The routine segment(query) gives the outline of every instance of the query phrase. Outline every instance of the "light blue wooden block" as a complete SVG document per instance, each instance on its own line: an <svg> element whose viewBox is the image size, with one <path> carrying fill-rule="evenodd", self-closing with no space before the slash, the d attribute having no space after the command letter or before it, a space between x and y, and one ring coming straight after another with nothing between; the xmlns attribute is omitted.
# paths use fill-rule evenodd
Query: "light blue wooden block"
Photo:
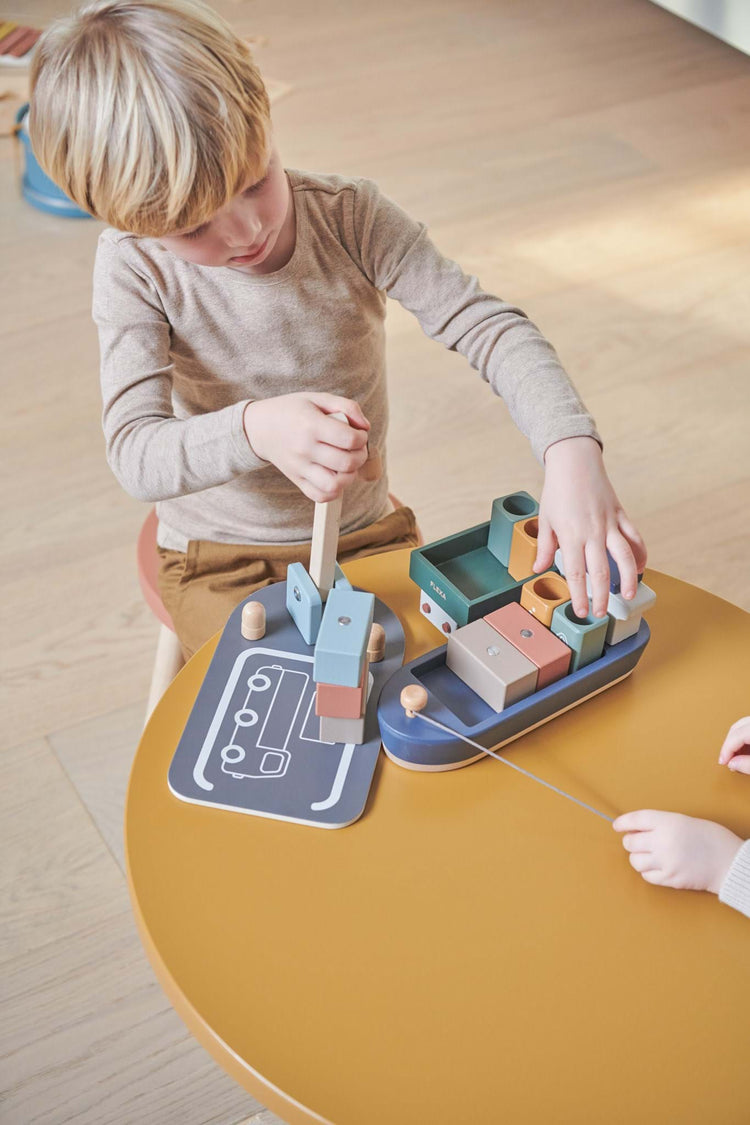
<svg viewBox="0 0 750 1125"><path fill-rule="evenodd" d="M314 654L313 676L315 681L350 687L358 687L361 681L365 657L374 611L374 595L367 592L335 588L329 592L325 605Z"/></svg>
<svg viewBox="0 0 750 1125"><path fill-rule="evenodd" d="M295 562L288 566L286 585L286 607L306 643L311 645L316 643L321 623L323 608L321 596L312 579L301 563Z"/></svg>
<svg viewBox="0 0 750 1125"><path fill-rule="evenodd" d="M335 588L352 589L352 585L346 577L338 563L335 563L334 578L334 584Z"/></svg>
<svg viewBox="0 0 750 1125"><path fill-rule="evenodd" d="M513 525L520 520L528 519L538 514L539 506L536 500L523 490L497 498L493 501L487 547L493 556L506 568L509 564Z"/></svg>
<svg viewBox="0 0 750 1125"><path fill-rule="evenodd" d="M551 631L573 651L569 672L572 673L596 660L602 655L610 617L597 618L590 614L585 617L579 617L574 613L572 602L568 601L556 608L552 614Z"/></svg>

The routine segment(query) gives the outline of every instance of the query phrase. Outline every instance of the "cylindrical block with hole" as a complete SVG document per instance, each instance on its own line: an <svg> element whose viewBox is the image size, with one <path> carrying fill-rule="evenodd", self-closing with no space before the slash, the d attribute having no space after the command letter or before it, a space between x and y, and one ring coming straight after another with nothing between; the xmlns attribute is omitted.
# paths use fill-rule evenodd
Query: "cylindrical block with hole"
<svg viewBox="0 0 750 1125"><path fill-rule="evenodd" d="M610 617L597 618L590 614L583 618L576 616L571 601L555 608L552 618L552 632L572 650L571 673L591 663L602 655Z"/></svg>
<svg viewBox="0 0 750 1125"><path fill-rule="evenodd" d="M507 568L509 564L513 527L515 523L526 520L538 514L538 503L525 490L500 497L493 501L487 545L489 551Z"/></svg>
<svg viewBox="0 0 750 1125"><path fill-rule="evenodd" d="M537 552L538 528L538 520L536 516L528 519L518 521L513 525L508 570L512 578L518 581L528 578L533 574L533 566Z"/></svg>
<svg viewBox="0 0 750 1125"><path fill-rule="evenodd" d="M521 592L521 605L526 609L543 624L550 628L553 613L557 607L570 599L570 593L565 579L555 572L549 571L525 583Z"/></svg>

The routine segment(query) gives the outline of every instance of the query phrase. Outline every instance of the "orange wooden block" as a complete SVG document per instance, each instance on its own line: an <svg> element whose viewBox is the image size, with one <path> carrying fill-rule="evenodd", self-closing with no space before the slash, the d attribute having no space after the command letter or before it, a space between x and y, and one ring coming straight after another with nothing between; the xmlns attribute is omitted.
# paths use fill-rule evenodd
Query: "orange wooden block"
<svg viewBox="0 0 750 1125"><path fill-rule="evenodd" d="M523 585L521 595L521 605L539 620L543 624L549 628L551 624L552 615L557 606L569 600L571 596L565 579L557 573L549 571L531 580Z"/></svg>
<svg viewBox="0 0 750 1125"><path fill-rule="evenodd" d="M318 717L358 719L364 714L366 702L369 667L369 660L365 657L362 679L359 686L355 688L318 682L316 687L315 712Z"/></svg>
<svg viewBox="0 0 750 1125"><path fill-rule="evenodd" d="M511 577L518 581L527 578L533 574L533 565L537 554L538 520L535 516L526 520L520 520L513 525L508 570Z"/></svg>
<svg viewBox="0 0 750 1125"><path fill-rule="evenodd" d="M539 670L536 690L540 690L545 686L565 676L568 672L571 660L571 649L519 604L513 601L483 618L489 624L525 656L535 664Z"/></svg>

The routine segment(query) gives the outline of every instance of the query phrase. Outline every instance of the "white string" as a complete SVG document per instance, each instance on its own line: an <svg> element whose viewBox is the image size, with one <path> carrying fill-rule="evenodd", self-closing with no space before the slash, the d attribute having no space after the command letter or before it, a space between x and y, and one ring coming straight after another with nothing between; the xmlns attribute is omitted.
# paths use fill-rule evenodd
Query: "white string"
<svg viewBox="0 0 750 1125"><path fill-rule="evenodd" d="M460 739L480 751L509 766L516 771L548 788L583 808L595 814L609 823L613 823L613 819L595 808L585 803L530 772L523 769L506 758L490 750L467 737L419 711L406 710L409 717L418 717L451 735Z"/></svg>

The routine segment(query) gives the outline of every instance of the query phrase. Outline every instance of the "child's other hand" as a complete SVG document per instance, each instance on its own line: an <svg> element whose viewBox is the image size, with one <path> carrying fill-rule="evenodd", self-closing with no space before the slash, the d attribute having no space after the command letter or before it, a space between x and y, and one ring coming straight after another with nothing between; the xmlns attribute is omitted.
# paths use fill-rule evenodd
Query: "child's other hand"
<svg viewBox="0 0 750 1125"><path fill-rule="evenodd" d="M586 571L590 576L592 612L601 617L605 615L609 597L609 566L606 555L608 549L619 569L623 596L629 600L635 595L638 575L646 565L646 549L640 535L622 508L607 475L598 443L588 436L562 440L550 446L545 454L545 481L540 504L538 545L534 573L542 573L553 564L555 548L559 545L564 559L565 573L575 613L583 618L590 611L586 588Z"/></svg>
<svg viewBox="0 0 750 1125"><path fill-rule="evenodd" d="M720 751L718 764L727 765L730 770L750 775L750 717L744 717L735 722L729 730Z"/></svg>
<svg viewBox="0 0 750 1125"><path fill-rule="evenodd" d="M317 502L328 502L338 497L346 486L351 483L367 460L368 453L367 444L370 424L355 401L328 393L299 392L251 402L246 406L243 417L245 433L252 448L259 457L272 463L310 499ZM329 416L338 412L345 413L350 424Z"/></svg>
<svg viewBox="0 0 750 1125"><path fill-rule="evenodd" d="M629 854L630 863L649 883L681 889L704 890L718 893L730 866L743 841L728 829L713 822L674 813L650 810L642 810L622 815L613 822L613 829L626 833L621 841Z"/></svg>

